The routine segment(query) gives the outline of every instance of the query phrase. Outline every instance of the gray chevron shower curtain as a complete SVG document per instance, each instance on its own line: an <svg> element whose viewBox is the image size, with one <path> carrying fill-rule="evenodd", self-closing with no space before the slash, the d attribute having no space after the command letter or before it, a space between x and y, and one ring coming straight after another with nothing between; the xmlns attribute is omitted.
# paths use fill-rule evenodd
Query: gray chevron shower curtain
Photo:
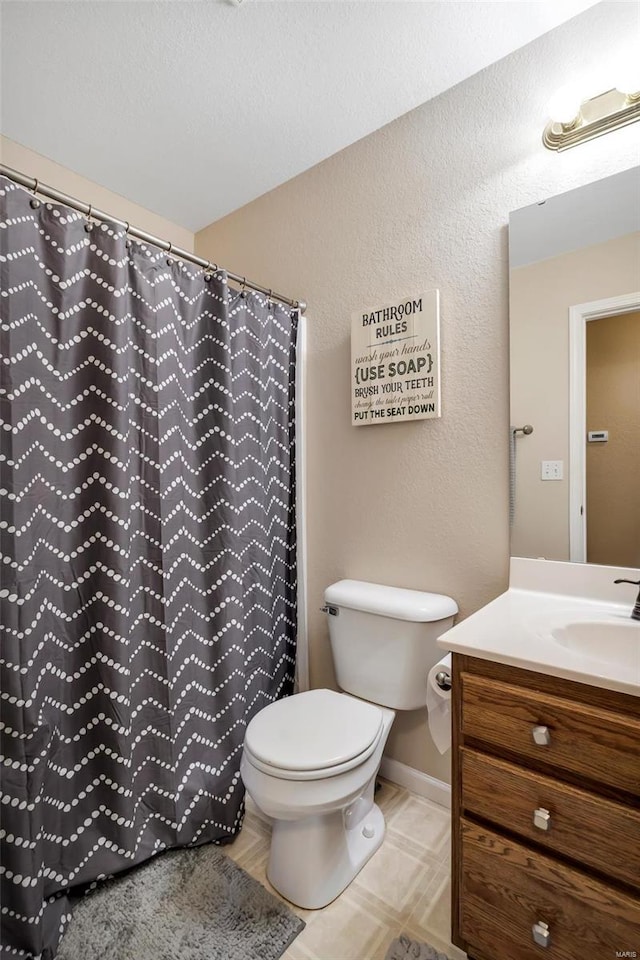
<svg viewBox="0 0 640 960"><path fill-rule="evenodd" d="M208 276L143 243L131 242L116 224L92 225L67 207L40 203L11 180L0 179L0 374L0 580L2 928L3 956L51 960L68 917L70 898L89 883L137 864L167 848L230 840L242 824L243 796L239 765L245 725L259 708L292 691L296 629L296 578L294 434L296 312L230 290L223 273Z"/></svg>

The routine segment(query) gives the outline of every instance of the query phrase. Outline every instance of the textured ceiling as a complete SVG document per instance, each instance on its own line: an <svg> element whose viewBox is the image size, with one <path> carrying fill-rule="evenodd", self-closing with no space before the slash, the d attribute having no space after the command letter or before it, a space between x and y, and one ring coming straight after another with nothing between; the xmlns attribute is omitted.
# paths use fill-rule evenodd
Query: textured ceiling
<svg viewBox="0 0 640 960"><path fill-rule="evenodd" d="M594 0L554 0L550 2L423 2L350 0L247 0L239 6L231 0L127 0L20 2L2 1L2 128L4 135L194 231L252 200L487 66L592 5Z"/></svg>

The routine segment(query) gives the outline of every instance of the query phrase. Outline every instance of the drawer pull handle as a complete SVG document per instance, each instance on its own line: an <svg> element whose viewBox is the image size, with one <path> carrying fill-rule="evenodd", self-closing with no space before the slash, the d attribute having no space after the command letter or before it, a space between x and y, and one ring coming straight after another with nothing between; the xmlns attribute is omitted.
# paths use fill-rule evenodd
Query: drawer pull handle
<svg viewBox="0 0 640 960"><path fill-rule="evenodd" d="M551 735L548 726L541 725L532 727L532 736L535 744L544 746L549 745L551 741Z"/></svg>
<svg viewBox="0 0 640 960"><path fill-rule="evenodd" d="M547 948L550 942L550 933L548 924L539 920L533 925L532 929L533 939L536 944L542 947Z"/></svg>
<svg viewBox="0 0 640 960"><path fill-rule="evenodd" d="M534 826L543 831L548 831L551 826L551 813L545 808L540 807L535 810L533 816L533 820Z"/></svg>

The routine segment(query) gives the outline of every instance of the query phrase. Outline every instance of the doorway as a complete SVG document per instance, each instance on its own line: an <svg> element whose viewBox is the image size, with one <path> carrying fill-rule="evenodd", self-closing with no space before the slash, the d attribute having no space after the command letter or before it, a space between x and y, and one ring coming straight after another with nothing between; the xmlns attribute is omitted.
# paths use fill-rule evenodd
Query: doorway
<svg viewBox="0 0 640 960"><path fill-rule="evenodd" d="M587 543L586 560L591 563L635 567L640 565L640 311L594 319L586 325L586 493Z"/></svg>
<svg viewBox="0 0 640 960"><path fill-rule="evenodd" d="M640 564L640 373L640 291L627 295L571 306L569 312L570 356L570 452L569 459L570 561L636 567Z"/></svg>

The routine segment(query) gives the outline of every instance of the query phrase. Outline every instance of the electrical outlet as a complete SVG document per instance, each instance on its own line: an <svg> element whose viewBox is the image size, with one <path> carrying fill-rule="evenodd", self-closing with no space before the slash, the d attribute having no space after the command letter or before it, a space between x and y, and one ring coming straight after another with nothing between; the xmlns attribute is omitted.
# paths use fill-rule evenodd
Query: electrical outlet
<svg viewBox="0 0 640 960"><path fill-rule="evenodd" d="M550 460L548 461L541 461L541 480L563 480L563 460Z"/></svg>

